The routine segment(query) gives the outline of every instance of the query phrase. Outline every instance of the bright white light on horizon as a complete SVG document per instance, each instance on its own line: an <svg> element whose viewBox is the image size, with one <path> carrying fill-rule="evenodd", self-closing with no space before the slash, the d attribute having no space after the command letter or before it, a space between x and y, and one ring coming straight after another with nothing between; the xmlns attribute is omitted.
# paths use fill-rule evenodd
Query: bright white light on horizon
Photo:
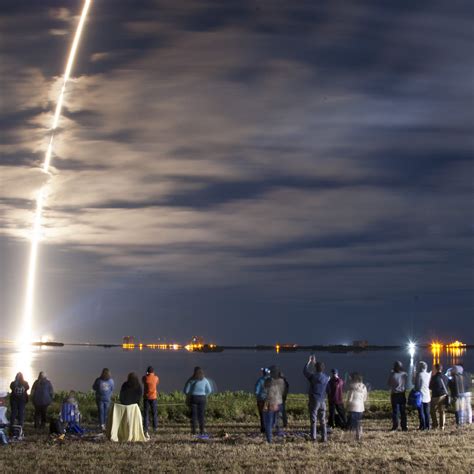
<svg viewBox="0 0 474 474"><path fill-rule="evenodd" d="M413 359L415 355L416 351L416 343L410 340L408 343L408 352L411 358Z"/></svg>
<svg viewBox="0 0 474 474"><path fill-rule="evenodd" d="M22 326L17 340L22 346L30 344L33 339L33 316L34 296L39 243L41 239L42 230L41 223L47 183L40 190L36 199L36 205L35 216L32 235L26 287L26 292L23 319ZM81 15L70 51L64 75L63 83L61 89L56 106L51 130L51 134L44 160L43 169L44 173L49 173L53 149L54 137L54 133L58 126L61 114L66 87L73 67L77 50L86 18L92 0L85 0Z"/></svg>

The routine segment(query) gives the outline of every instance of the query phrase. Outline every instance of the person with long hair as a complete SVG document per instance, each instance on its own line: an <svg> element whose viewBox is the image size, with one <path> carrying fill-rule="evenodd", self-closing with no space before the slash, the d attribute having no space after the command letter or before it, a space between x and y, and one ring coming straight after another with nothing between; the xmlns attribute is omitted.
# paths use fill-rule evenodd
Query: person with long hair
<svg viewBox="0 0 474 474"><path fill-rule="evenodd" d="M199 367L195 367L192 377L186 382L184 389L187 399L187 403L191 410L191 430L192 434L196 434L197 427L199 424L199 432L201 436L205 436L205 411L207 402L207 398L212 392L212 388L210 382L204 375L204 371Z"/></svg>
<svg viewBox="0 0 474 474"><path fill-rule="evenodd" d="M17 424L23 426L24 423L25 407L28 401L28 396L27 392L29 389L29 384L25 381L22 373L18 372L15 377L15 380L11 382L10 386L11 392L10 397L11 419L11 425Z"/></svg>
<svg viewBox="0 0 474 474"><path fill-rule="evenodd" d="M361 375L357 373L352 373L350 376L349 386L346 394L347 408L349 415L349 420L348 425L351 432L355 432L356 439L360 441L362 437L362 427L361 422L363 414L365 410L365 403L367 399L367 389L363 382L363 379Z"/></svg>
<svg viewBox="0 0 474 474"><path fill-rule="evenodd" d="M102 430L104 430L107 421L108 411L110 406L112 394L114 389L114 380L112 379L110 370L107 368L103 368L101 374L94 382L92 387L95 392L97 408L98 408L99 419L99 423Z"/></svg>
<svg viewBox="0 0 474 474"><path fill-rule="evenodd" d="M35 409L34 418L34 425L35 429L44 429L46 424L47 412L48 407L52 403L54 396L54 392L53 387L45 372L41 371L38 376L38 378L33 384L31 393L32 395L32 401Z"/></svg>
<svg viewBox="0 0 474 474"><path fill-rule="evenodd" d="M128 405L139 404L143 394L142 388L140 382L136 373L132 372L128 374L127 380L122 384L119 397L120 403L124 405Z"/></svg>

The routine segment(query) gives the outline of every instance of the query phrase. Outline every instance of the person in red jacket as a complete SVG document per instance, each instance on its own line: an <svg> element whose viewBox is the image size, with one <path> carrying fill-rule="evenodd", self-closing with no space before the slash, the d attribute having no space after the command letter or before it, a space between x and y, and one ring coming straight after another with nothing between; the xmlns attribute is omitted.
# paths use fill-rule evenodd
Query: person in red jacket
<svg viewBox="0 0 474 474"><path fill-rule="evenodd" d="M154 372L153 367L149 366L145 376L143 376L142 380L144 387L144 431L146 436L148 436L149 414L150 409L153 417L153 428L156 433L158 426L157 399L157 389L159 382L159 378Z"/></svg>
<svg viewBox="0 0 474 474"><path fill-rule="evenodd" d="M343 380L339 377L337 369L331 369L331 377L327 386L327 390L329 409L328 425L333 428L337 426L342 428L346 428L347 422L344 406L343 397L343 388L344 384ZM338 419L336 419L336 411L338 415Z"/></svg>

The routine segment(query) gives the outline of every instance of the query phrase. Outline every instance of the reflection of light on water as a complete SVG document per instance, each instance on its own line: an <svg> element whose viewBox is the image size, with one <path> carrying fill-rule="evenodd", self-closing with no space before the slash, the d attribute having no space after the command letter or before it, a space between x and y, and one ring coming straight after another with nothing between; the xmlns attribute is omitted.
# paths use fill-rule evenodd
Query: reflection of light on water
<svg viewBox="0 0 474 474"><path fill-rule="evenodd" d="M459 341L456 341L449 344L444 345L439 342L432 342L430 347L433 358L433 364L440 363L441 357L442 352L443 354L443 348L445 349L445 353L447 357L447 361L448 365L456 365L460 364L467 351L466 344Z"/></svg>
<svg viewBox="0 0 474 474"><path fill-rule="evenodd" d="M440 356L443 348L443 344L438 342L432 342L431 346L431 351L433 358L433 365L441 363L440 362Z"/></svg>
<svg viewBox="0 0 474 474"><path fill-rule="evenodd" d="M34 349L28 344L12 347L12 351L9 357L10 361L9 371L9 377L8 386L12 380L13 381L18 372L22 372L25 380L29 383L31 388L34 379L33 368L33 360L36 358Z"/></svg>

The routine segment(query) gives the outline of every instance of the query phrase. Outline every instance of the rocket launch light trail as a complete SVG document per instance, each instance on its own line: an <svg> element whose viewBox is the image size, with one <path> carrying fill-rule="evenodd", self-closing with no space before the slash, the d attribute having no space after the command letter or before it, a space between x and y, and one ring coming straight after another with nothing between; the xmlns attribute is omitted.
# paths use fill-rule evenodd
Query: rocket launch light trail
<svg viewBox="0 0 474 474"><path fill-rule="evenodd" d="M36 199L36 208L31 240L31 244L26 287L26 293L22 329L19 336L19 341L23 344L30 344L32 339L33 307L39 242L41 238L41 222L46 191L46 184L40 190ZM63 104L65 91L75 60L78 47L85 22L92 0L85 0L79 22L77 26L73 42L70 51L65 71L62 85L56 106L55 112L51 129L51 134L44 160L42 171L48 174L51 162L54 140L54 135L59 123Z"/></svg>

